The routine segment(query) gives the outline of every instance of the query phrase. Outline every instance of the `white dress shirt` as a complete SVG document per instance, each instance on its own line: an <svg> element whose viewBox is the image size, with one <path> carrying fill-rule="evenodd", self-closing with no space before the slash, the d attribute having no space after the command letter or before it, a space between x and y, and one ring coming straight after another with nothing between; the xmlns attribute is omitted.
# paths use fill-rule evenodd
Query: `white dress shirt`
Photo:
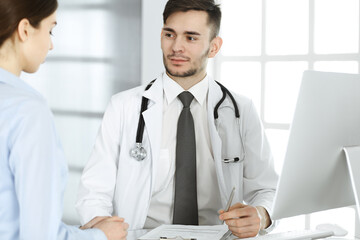
<svg viewBox="0 0 360 240"><path fill-rule="evenodd" d="M167 224L172 223L174 202L175 184L174 180L175 172L175 161L177 125L178 118L184 106L177 97L184 89L167 75L164 72L163 79L164 90L163 99L163 121L162 142L160 155L157 172L160 173L155 176L155 187L151 197L151 201L147 217L144 228L153 228L163 224ZM208 76L188 90L195 97L190 106L190 108L194 121L196 144L197 190L199 221L199 225L211 225L220 224L218 217L218 210L224 208L221 204L219 187L215 170L214 161L209 134L207 112Z"/></svg>

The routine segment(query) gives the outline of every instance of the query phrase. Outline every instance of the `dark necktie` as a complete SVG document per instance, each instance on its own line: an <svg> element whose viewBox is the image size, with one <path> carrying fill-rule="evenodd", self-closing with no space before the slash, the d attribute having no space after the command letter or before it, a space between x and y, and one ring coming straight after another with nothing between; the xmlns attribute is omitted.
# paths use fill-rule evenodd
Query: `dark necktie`
<svg viewBox="0 0 360 240"><path fill-rule="evenodd" d="M190 105L194 97L190 92L184 90L178 97L183 104L183 109L178 120L176 150L176 161L175 184L174 214L173 219L173 224L194 225L198 225L197 185L196 178L196 148L194 124L193 118L190 109Z"/></svg>

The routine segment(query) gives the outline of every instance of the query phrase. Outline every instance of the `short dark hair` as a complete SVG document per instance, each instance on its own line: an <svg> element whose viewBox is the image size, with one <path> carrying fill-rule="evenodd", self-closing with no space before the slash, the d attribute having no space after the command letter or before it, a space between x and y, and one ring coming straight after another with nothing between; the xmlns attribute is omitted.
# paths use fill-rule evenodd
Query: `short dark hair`
<svg viewBox="0 0 360 240"><path fill-rule="evenodd" d="M219 33L221 21L221 12L219 4L215 4L214 0L169 0L166 5L163 14L163 20L164 24L165 24L169 16L177 12L186 12L192 10L203 11L207 12L208 16L208 24L212 26L211 40L216 37Z"/></svg>
<svg viewBox="0 0 360 240"><path fill-rule="evenodd" d="M25 18L29 20L30 24L34 27L37 28L42 20L47 17L54 13L58 6L57 0L0 0L0 48L7 39L11 37L16 30L20 21Z"/></svg>

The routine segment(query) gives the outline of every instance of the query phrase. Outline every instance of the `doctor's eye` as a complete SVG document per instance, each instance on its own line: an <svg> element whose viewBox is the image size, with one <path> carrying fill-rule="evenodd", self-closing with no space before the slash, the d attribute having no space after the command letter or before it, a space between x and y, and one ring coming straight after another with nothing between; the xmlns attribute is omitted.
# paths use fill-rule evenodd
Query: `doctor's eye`
<svg viewBox="0 0 360 240"><path fill-rule="evenodd" d="M165 37L169 38L173 38L175 36L173 34L169 33L165 33L165 35L164 33Z"/></svg>

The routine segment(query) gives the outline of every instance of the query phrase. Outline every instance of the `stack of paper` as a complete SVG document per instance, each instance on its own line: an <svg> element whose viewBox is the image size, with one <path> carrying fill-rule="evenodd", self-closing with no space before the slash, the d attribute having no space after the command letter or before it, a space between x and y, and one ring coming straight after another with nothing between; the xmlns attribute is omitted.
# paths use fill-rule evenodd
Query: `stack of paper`
<svg viewBox="0 0 360 240"><path fill-rule="evenodd" d="M167 239L175 239L176 237L180 237L183 239L210 240L218 240L222 239L224 235L228 232L228 225L202 226L198 226L176 225L162 225L157 227L138 239L141 240L159 240L160 238Z"/></svg>

